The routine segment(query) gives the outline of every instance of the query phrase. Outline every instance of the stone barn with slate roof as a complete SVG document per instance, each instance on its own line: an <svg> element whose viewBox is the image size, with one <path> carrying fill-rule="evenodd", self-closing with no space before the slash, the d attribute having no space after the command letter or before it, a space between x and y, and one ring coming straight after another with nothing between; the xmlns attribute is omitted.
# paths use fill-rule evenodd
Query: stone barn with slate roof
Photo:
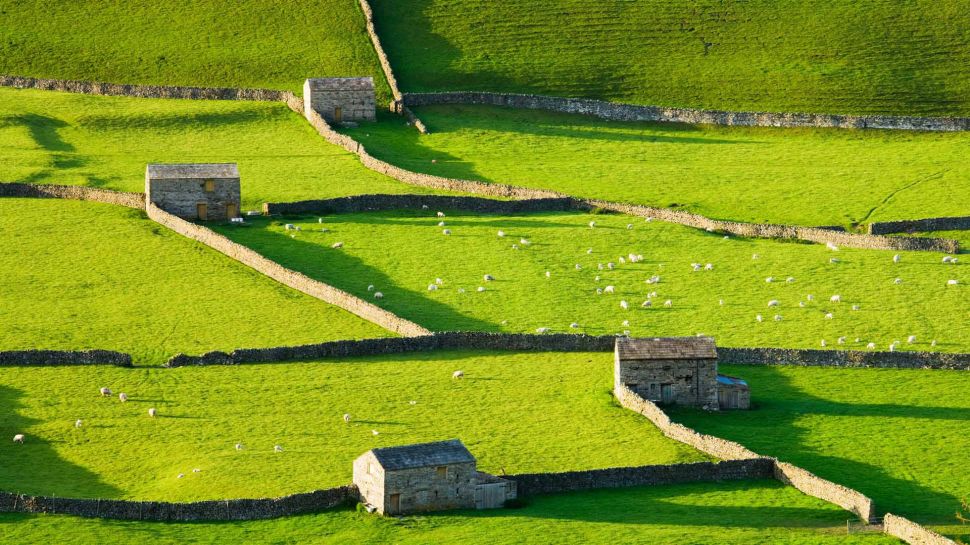
<svg viewBox="0 0 970 545"><path fill-rule="evenodd" d="M489 475L478 473L476 469L476 459L458 439L446 441L372 449L356 459L353 466L353 481L359 491L362 502L371 506L381 514L397 515L438 510L500 507L506 499L515 498L515 483Z"/></svg>
<svg viewBox="0 0 970 545"><path fill-rule="evenodd" d="M376 120L376 103L373 78L369 77L356 77L352 78L312 78L305 81L303 94L305 114L309 115L311 111L315 111L329 123L338 123Z"/></svg>
<svg viewBox="0 0 970 545"><path fill-rule="evenodd" d="M154 204L163 210L184 219L193 220L225 220L239 216L241 199L239 171L235 163L217 164L147 164L145 187L146 201Z"/></svg>
<svg viewBox="0 0 970 545"><path fill-rule="evenodd" d="M708 337L684 337L680 338L618 338L615 344L615 380L646 399L660 403L699 407L710 410L718 410L717 355L713 339Z"/></svg>

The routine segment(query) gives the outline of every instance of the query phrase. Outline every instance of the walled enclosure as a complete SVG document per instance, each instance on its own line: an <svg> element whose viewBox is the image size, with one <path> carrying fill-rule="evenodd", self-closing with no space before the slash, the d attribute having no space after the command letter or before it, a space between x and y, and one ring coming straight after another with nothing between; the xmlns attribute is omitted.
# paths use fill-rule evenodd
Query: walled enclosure
<svg viewBox="0 0 970 545"><path fill-rule="evenodd" d="M306 110L303 115L308 115L311 110L316 112L330 123L365 121L376 121L376 101L373 81L373 77L360 77L358 78L311 78L306 80L304 84L303 96Z"/></svg>
<svg viewBox="0 0 970 545"><path fill-rule="evenodd" d="M239 171L235 163L217 164L197 163L199 164L149 164L146 168L145 191L147 202L183 219L194 220L223 220L239 217L241 199Z"/></svg>

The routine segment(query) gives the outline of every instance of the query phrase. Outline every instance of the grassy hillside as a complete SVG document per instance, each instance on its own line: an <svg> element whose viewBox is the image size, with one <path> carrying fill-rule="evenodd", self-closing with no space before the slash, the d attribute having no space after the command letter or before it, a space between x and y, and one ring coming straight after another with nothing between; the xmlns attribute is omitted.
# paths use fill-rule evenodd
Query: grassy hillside
<svg viewBox="0 0 970 545"><path fill-rule="evenodd" d="M854 2L814 2L809 0L697 1L674 0L514 0L484 4L470 0L374 0L375 22L404 91L481 90L550 94L672 106L764 111L938 115L970 115L970 54L965 31L970 24L970 12L962 0L921 1L869 0Z"/></svg>
<svg viewBox="0 0 970 545"><path fill-rule="evenodd" d="M249 87L300 90L306 77L333 76L373 76L381 99L389 100L390 92L364 27L364 18L355 0L316 0L312 2L266 2L247 0L228 4L217 0L152 2L144 0L87 2L20 0L1 0L0 9L0 74L144 84Z"/></svg>
<svg viewBox="0 0 970 545"><path fill-rule="evenodd" d="M29 439L22 445L1 441L0 489L66 496L120 497L174 501L247 497L271 497L350 483L354 458L371 448L455 438L464 440L485 471L514 473L565 470L702 460L707 458L689 447L663 437L648 421L616 404L611 395L611 354L507 353L439 352L303 363L178 369L58 368L5 369L1 386L0 436L26 433ZM101 385L131 396L127 404L97 396ZM457 368L467 375L461 382L450 378ZM160 416L151 420L145 411L156 406ZM77 417L86 421L80 430L73 427ZM348 426L341 417L347 412L354 418ZM112 445L112 456L104 456L105 445ZM246 446L241 452L233 447L238 441ZM278 443L285 451L273 452Z"/></svg>
<svg viewBox="0 0 970 545"><path fill-rule="evenodd" d="M301 117L279 103L220 101L166 100L90 96L41 91L0 89L0 181L11 181L82 185L129 191L144 191L145 165L150 162L238 162L242 179L243 206L254 207L265 201L287 201L365 193L409 193L421 190L363 168L355 156L324 141Z"/></svg>
<svg viewBox="0 0 970 545"><path fill-rule="evenodd" d="M104 204L38 199L0 199L0 244L4 254L0 268L0 349L111 349L131 352L137 361L158 363L181 351L193 353L256 346L273 346L390 335L387 331L335 307L285 287L244 266L164 228L145 218L142 212Z"/></svg>
<svg viewBox="0 0 970 545"><path fill-rule="evenodd" d="M970 207L970 167L964 159L970 151L970 136L962 133L919 133L900 131L850 131L835 129L737 128L696 125L610 122L577 115L488 107L460 106L436 106L415 109L432 133L424 136L394 120L348 131L374 155L407 169L437 175L555 190L571 195L690 210L712 217L745 221L814 225L845 225L861 222L966 214Z"/></svg>
<svg viewBox="0 0 970 545"><path fill-rule="evenodd" d="M822 339L835 349L837 337L847 337L843 348L864 349L872 341L883 351L895 340L903 341L902 350L970 351L970 316L967 304L968 264L942 264L939 253L905 252L900 263L892 263L893 252L843 249L835 253L821 245L730 238L685 227L623 216L568 213L498 216L446 212L444 228L433 210L356 214L296 219L254 221L251 227L221 226L222 233L292 268L371 300L370 284L385 295L377 304L434 330L534 331L543 326L555 331L613 334L627 330L636 336L709 334L725 346L819 347ZM643 262L620 264L619 257L642 253ZM284 232L282 220L303 226L300 233ZM595 289L615 285L615 293L598 295ZM692 271L694 263L713 265L713 270ZM443 282L436 291L427 290L439 277ZM640 306L655 291L650 309ZM834 293L842 296L842 304L828 301ZM917 337L916 344L905 344L909 334ZM494 275L495 282L483 282L484 274ZM627 300L630 310L620 309L620 300ZM345 243L341 250L330 248L337 241ZM660 283L644 283L656 274ZM780 306L768 308L768 301L777 300ZM610 261L618 265L615 270L605 269ZM522 246L519 238L526 238L532 245ZM946 285L951 278L960 284Z"/></svg>
<svg viewBox="0 0 970 545"><path fill-rule="evenodd" d="M900 514L925 523L956 524L953 514L958 508L960 499L970 498L970 476L963 465L970 443L966 430L970 420L969 373L957 371L895 370L724 366L723 372L746 378L752 389L753 411L706 414L683 410L672 413L675 419L704 432L739 441L760 454L780 457L834 481L856 489L872 497L878 509Z"/></svg>
<svg viewBox="0 0 970 545"><path fill-rule="evenodd" d="M346 510L266 521L223 523L151 523L95 520L55 515L0 515L0 525L12 543L68 541L79 544L122 544L141 539L160 544L205 543L399 543L403 544L456 543L479 545L500 543L631 544L649 543L679 545L684 543L857 544L899 543L893 539L877 534L845 534L846 512L771 481L739 483L700 484L608 490L535 497L523 509L449 512L427 516L383 517Z"/></svg>

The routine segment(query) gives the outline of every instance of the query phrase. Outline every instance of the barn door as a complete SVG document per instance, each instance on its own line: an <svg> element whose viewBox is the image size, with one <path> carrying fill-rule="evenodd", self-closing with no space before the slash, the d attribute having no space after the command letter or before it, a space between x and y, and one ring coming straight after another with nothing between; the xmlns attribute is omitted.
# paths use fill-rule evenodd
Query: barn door
<svg viewBox="0 0 970 545"><path fill-rule="evenodd" d="M204 221L208 219L207 208L207 203L197 203L197 215L198 219Z"/></svg>

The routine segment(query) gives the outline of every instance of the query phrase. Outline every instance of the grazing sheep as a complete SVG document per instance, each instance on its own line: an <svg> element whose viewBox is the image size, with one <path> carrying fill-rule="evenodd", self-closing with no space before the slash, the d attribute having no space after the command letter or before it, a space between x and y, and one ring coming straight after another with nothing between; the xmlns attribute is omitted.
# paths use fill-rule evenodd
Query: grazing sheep
<svg viewBox="0 0 970 545"><path fill-rule="evenodd" d="M284 449L283 448L281 445L277 444L278 445L274 445L274 452L283 452Z"/></svg>
<svg viewBox="0 0 970 545"><path fill-rule="evenodd" d="M770 300L767 304L768 307L775 307L779 306L779 301L777 300Z"/></svg>
<svg viewBox="0 0 970 545"><path fill-rule="evenodd" d="M103 397L109 397L112 395L112 391L108 388L107 387L103 387L99 389L100 395Z"/></svg>
<svg viewBox="0 0 970 545"><path fill-rule="evenodd" d="M876 348L876 343L872 342L871 342L867 344L867 349L868 349L872 350Z"/></svg>
<svg viewBox="0 0 970 545"><path fill-rule="evenodd" d="M441 218L445 217L445 214L443 212L439 211L437 212L436 213L437 217L441 217Z"/></svg>
<svg viewBox="0 0 970 545"><path fill-rule="evenodd" d="M646 308L651 307L652 305L652 301L648 300L645 300L641 305L641 307Z"/></svg>
<svg viewBox="0 0 970 545"><path fill-rule="evenodd" d="M378 299L382 299L384 295L383 294L383 293L379 291L374 293L374 298Z"/></svg>
<svg viewBox="0 0 970 545"><path fill-rule="evenodd" d="M758 323L760 323L764 320L763 319L762 315L758 314L757 314L755 318Z"/></svg>
<svg viewBox="0 0 970 545"><path fill-rule="evenodd" d="M503 230L499 230L497 233L497 236L500 237L505 237L506 234L505 233Z"/></svg>
<svg viewBox="0 0 970 545"><path fill-rule="evenodd" d="M337 242L330 246L334 249L339 249L343 247L345 243L341 242Z"/></svg>
<svg viewBox="0 0 970 545"><path fill-rule="evenodd" d="M464 377L464 373L460 370L457 370L453 372L452 377L454 379L459 379Z"/></svg>
<svg viewBox="0 0 970 545"><path fill-rule="evenodd" d="M908 344L912 344L916 342L916 336L914 335L910 335L907 339Z"/></svg>
<svg viewBox="0 0 970 545"><path fill-rule="evenodd" d="M959 284L958 280L954 279L951 279L947 281L947 285L957 285Z"/></svg>
<svg viewBox="0 0 970 545"><path fill-rule="evenodd" d="M350 423L351 421L351 416L348 412L343 415L343 419L345 423Z"/></svg>
<svg viewBox="0 0 970 545"><path fill-rule="evenodd" d="M540 327L535 330L537 334L542 334L546 333L550 331L550 328L546 327Z"/></svg>
<svg viewBox="0 0 970 545"><path fill-rule="evenodd" d="M836 294L837 295L832 295L830 298L830 302L839 303L841 302L841 296Z"/></svg>
<svg viewBox="0 0 970 545"><path fill-rule="evenodd" d="M621 300L619 304L619 305L622 309L627 310L629 306L628 305L627 301L623 300Z"/></svg>
<svg viewBox="0 0 970 545"><path fill-rule="evenodd" d="M77 419L75 423L75 428L81 428L83 423L81 419Z"/></svg>
<svg viewBox="0 0 970 545"><path fill-rule="evenodd" d="M611 294L615 292L615 288L613 285L609 285L605 287L603 291L606 293L611 293Z"/></svg>
<svg viewBox="0 0 970 545"><path fill-rule="evenodd" d="M13 442L23 444L25 439L25 435L23 434L15 434L13 438Z"/></svg>
<svg viewBox="0 0 970 545"><path fill-rule="evenodd" d="M898 254L897 254L893 256L893 262L895 263L899 263L901 260L901 256Z"/></svg>
<svg viewBox="0 0 970 545"><path fill-rule="evenodd" d="M672 301L670 300L666 300L664 303L664 307L670 308L671 306L672 308Z"/></svg>
<svg viewBox="0 0 970 545"><path fill-rule="evenodd" d="M123 393L119 393L118 397L120 402L127 402L128 398L128 397L125 393L121 392Z"/></svg>
<svg viewBox="0 0 970 545"><path fill-rule="evenodd" d="M485 274L482 279L486 282L495 280L493 276L489 274Z"/></svg>
<svg viewBox="0 0 970 545"><path fill-rule="evenodd" d="M451 230L449 229L444 229L442 232L442 234L446 235L450 235L451 234Z"/></svg>

